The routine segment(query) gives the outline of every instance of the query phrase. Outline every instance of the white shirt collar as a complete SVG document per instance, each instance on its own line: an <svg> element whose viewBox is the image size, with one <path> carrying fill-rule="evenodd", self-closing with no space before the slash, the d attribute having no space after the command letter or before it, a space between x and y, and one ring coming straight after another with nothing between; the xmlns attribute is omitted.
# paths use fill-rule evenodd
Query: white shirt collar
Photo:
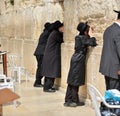
<svg viewBox="0 0 120 116"><path fill-rule="evenodd" d="M120 26L120 23L116 21L115 23Z"/></svg>

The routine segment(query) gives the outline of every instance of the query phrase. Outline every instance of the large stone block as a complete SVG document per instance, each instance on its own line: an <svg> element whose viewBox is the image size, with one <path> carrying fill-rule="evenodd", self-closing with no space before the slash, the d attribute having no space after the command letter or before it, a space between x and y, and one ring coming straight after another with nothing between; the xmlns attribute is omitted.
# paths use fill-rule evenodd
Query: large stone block
<svg viewBox="0 0 120 116"><path fill-rule="evenodd" d="M9 51L8 47L9 43L9 41L7 37L0 37L1 45L1 51Z"/></svg>
<svg viewBox="0 0 120 116"><path fill-rule="evenodd" d="M25 36L25 14L24 9L20 9L16 11L15 18L15 37L16 39L19 38L23 39Z"/></svg>
<svg viewBox="0 0 120 116"><path fill-rule="evenodd" d="M55 20L59 20L63 21L63 9L62 9L60 4L58 3L55 4L55 5L51 3L47 4L43 7L41 6L36 6L34 10L33 11L33 15L34 23L35 25L33 30L34 32L34 39L38 39L40 34L41 33L42 33L44 26L45 23L48 22L54 22Z"/></svg>
<svg viewBox="0 0 120 116"><path fill-rule="evenodd" d="M25 26L25 39L33 39L34 29L35 25L35 21L33 20L35 20L33 16L33 7L29 7L31 8L27 8L24 12L25 12L25 18L24 16L25 20L24 24Z"/></svg>
<svg viewBox="0 0 120 116"><path fill-rule="evenodd" d="M0 14L2 14L5 10L5 1L4 0L0 0Z"/></svg>
<svg viewBox="0 0 120 116"><path fill-rule="evenodd" d="M65 88L67 83L68 74L70 66L70 63L71 57L73 53L74 43L67 43L67 42L63 44L62 47L62 68L61 66L62 70L62 75L61 82L61 86Z"/></svg>
<svg viewBox="0 0 120 116"><path fill-rule="evenodd" d="M68 0L65 0L64 3L64 22L65 26L64 33L64 38L65 42L73 42L76 34L77 34L77 32L76 28L79 21L78 18L78 11L76 10L77 8L77 2L72 0L66 1Z"/></svg>
<svg viewBox="0 0 120 116"><path fill-rule="evenodd" d="M23 59L24 57L23 61L24 65L31 74L35 74L37 65L36 59L34 55L33 56L36 47L36 43L33 42L35 41L31 41L27 40L24 42L23 49Z"/></svg>

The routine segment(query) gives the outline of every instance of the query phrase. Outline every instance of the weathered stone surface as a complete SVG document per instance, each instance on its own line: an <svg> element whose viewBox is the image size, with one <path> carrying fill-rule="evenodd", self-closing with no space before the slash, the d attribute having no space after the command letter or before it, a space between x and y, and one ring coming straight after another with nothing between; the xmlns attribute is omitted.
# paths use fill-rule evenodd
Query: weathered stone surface
<svg viewBox="0 0 120 116"><path fill-rule="evenodd" d="M26 67L31 73L35 74L36 66L36 60L34 56L33 55L35 49L37 45L38 40L40 33L42 33L44 27L44 23L48 21L48 22L52 22L56 20L60 20L63 21L63 7L61 4L62 1L60 0L14 0L14 5L12 5L10 4L10 0L0 0L0 23L1 21L0 28L0 41L2 45L1 50L5 50L10 52L11 53L15 53L21 55L23 58L23 62Z"/></svg>
<svg viewBox="0 0 120 116"><path fill-rule="evenodd" d="M16 11L15 16L15 20L14 18L15 22L15 35L16 39L20 38L18 39L24 39L25 35L25 11L22 9L20 9Z"/></svg>
<svg viewBox="0 0 120 116"><path fill-rule="evenodd" d="M0 0L0 41L2 45L1 49L9 51L15 53L19 53L22 57L23 55L23 62L25 66L31 73L35 74L36 66L36 60L34 56L33 55L35 48L36 48L39 36L43 29L45 21L46 22L53 22L58 19L65 22L64 23L65 27L64 28L64 43L62 46L62 72L61 85L62 87L66 87L66 82L68 74L70 62L71 57L74 51L74 39L78 32L76 29L77 26L80 21L88 21L90 25L94 28L94 34L97 39L98 45L97 47L89 50L88 59L87 58L86 69L86 83L89 82L93 84L99 88L101 92L103 92L105 88L103 76L99 73L99 66L100 60L103 41L102 39L103 33L107 26L108 26L114 22L116 18L116 14L113 11L113 9L120 10L120 7L119 0L15 0L14 5L10 4L9 0ZM80 95L85 96L87 96L86 91L86 86L83 86L80 90ZM102 88L101 86L102 83Z"/></svg>
<svg viewBox="0 0 120 116"><path fill-rule="evenodd" d="M33 56L35 47L36 47L36 43L35 45L34 41L27 40L24 42L23 49L23 53L24 61L23 59L24 65L28 70L30 73L35 75L37 65L36 58Z"/></svg>
<svg viewBox="0 0 120 116"><path fill-rule="evenodd" d="M113 9L120 9L120 7L118 4L119 1L117 0L116 1L112 0L70 0L64 0L64 16L65 28L65 32L64 36L65 44L63 44L62 61L62 86L66 86L65 82L66 82L68 74L70 61L71 56L73 53L74 46L70 46L73 45L74 45L74 39L78 32L76 29L77 24L81 21L88 21L90 25L94 28L94 34L97 39L98 45L96 48L90 49L86 65L86 83L89 82L96 86L102 93L105 89L104 79L103 77L99 72L99 66L101 55L102 45L103 41L102 39L104 30L105 30L107 26L111 25L115 20L116 19L116 15L113 11ZM81 87L83 88L80 87L80 95L87 96L86 91L86 86ZM102 88L101 86L102 84Z"/></svg>

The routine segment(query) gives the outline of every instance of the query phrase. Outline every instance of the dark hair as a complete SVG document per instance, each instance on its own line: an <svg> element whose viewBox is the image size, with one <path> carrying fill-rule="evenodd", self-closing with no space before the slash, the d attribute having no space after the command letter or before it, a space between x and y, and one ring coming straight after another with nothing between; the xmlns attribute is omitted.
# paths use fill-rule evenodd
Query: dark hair
<svg viewBox="0 0 120 116"><path fill-rule="evenodd" d="M84 31L80 32L80 35L85 35L85 31L88 35L90 27L88 24L86 28Z"/></svg>
<svg viewBox="0 0 120 116"><path fill-rule="evenodd" d="M46 29L49 29L51 25L49 22L46 22L44 25L45 30Z"/></svg>
<svg viewBox="0 0 120 116"><path fill-rule="evenodd" d="M62 24L64 23L62 23L58 20L54 22L53 25L55 30L57 30L64 25Z"/></svg>

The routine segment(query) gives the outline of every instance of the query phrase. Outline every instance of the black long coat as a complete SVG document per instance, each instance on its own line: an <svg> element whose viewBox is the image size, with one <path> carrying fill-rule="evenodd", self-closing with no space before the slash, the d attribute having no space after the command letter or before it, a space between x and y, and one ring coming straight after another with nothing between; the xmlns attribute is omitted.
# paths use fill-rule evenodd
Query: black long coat
<svg viewBox="0 0 120 116"><path fill-rule="evenodd" d="M56 30L54 30L50 35L48 39L44 54L42 68L42 75L48 77L54 78L59 77L61 77L61 44L63 41L63 33L60 32Z"/></svg>
<svg viewBox="0 0 120 116"><path fill-rule="evenodd" d="M45 48L46 46L47 40L50 34L50 31L46 29L45 29L41 35L40 35L38 44L34 53L35 56L42 55L44 55Z"/></svg>
<svg viewBox="0 0 120 116"><path fill-rule="evenodd" d="M83 35L78 35L77 37L76 35L75 42L75 51L71 59L70 68L68 76L67 83L74 86L79 86L84 84L85 82L85 63L87 50L88 46L94 46L98 45L96 43L96 39L93 37L91 38L87 36Z"/></svg>

